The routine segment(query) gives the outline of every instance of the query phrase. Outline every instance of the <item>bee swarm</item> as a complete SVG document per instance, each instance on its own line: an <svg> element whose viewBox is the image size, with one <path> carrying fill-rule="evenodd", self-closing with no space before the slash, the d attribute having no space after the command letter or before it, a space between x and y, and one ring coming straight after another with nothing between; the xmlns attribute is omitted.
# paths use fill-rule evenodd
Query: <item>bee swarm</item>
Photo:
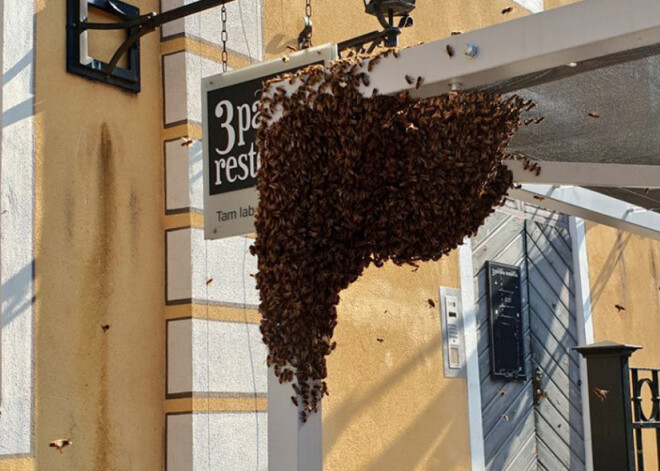
<svg viewBox="0 0 660 471"><path fill-rule="evenodd" d="M503 199L513 184L511 172L503 163L508 142L521 123L520 114L529 103L514 95L504 100L498 95L479 92L454 92L434 98L414 99L406 94L364 97L359 88L369 86L368 74L378 57L369 62L363 57L355 56L335 62L328 70L315 64L288 78L301 84L292 94L267 82L261 104L258 143L262 157L257 186L260 196L256 220L257 237L251 253L258 255L257 287L260 291L261 332L269 350L268 362L281 382L293 382L295 405L300 397L301 420L317 410L321 397L328 392L326 358L337 346L332 340L340 295L371 263L379 267L389 260L398 265L441 259L478 230L483 221Z"/></svg>

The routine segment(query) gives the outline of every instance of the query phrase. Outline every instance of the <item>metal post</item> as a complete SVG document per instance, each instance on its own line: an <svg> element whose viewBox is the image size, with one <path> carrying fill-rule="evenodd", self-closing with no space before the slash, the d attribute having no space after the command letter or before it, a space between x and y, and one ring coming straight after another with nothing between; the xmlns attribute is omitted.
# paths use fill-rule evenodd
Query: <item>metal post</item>
<svg viewBox="0 0 660 471"><path fill-rule="evenodd" d="M271 367L268 374L268 471L322 471L322 429L321 412L310 415L304 424L300 420L301 400L298 408L292 404L291 397L294 393L290 383L280 384Z"/></svg>
<svg viewBox="0 0 660 471"><path fill-rule="evenodd" d="M591 423L592 447L594 470L599 471L613 470L622 471L635 471L632 410L629 367L628 363L630 355L642 347L605 341L590 345L574 348L586 359L589 396L589 407Z"/></svg>

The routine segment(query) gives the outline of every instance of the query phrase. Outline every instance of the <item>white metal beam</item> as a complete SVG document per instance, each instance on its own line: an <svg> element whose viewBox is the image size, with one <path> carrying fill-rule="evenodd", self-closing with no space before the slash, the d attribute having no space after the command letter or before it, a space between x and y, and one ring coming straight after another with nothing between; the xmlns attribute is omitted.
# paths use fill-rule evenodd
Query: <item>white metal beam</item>
<svg viewBox="0 0 660 471"><path fill-rule="evenodd" d="M369 87L363 87L365 96L370 96L374 87L382 94L394 94L409 89L414 96L435 96L448 92L453 82L466 89L483 86L507 79L604 56L654 44L660 43L660 3L656 0L608 1L596 0L585 0L580 2L473 31L402 50L397 58L392 55L381 58L379 65L373 69ZM462 53L468 43L478 46L480 52L474 59ZM404 79L406 75L425 78L418 91ZM449 44L457 53L450 58L446 51Z"/></svg>
<svg viewBox="0 0 660 471"><path fill-rule="evenodd" d="M271 366L268 373L268 471L322 471L322 434L321 407L319 403L319 412L309 415L307 422L303 423L299 419L303 401L299 399L299 407L294 406L290 398L294 393L290 383L281 384Z"/></svg>
<svg viewBox="0 0 660 471"><path fill-rule="evenodd" d="M524 169L524 165L521 160L506 161L506 165L512 170L515 182L522 183L587 186L600 187L647 188L660 188L660 166L648 165L610 164L571 162L540 161L541 172L538 176L533 172Z"/></svg>
<svg viewBox="0 0 660 471"><path fill-rule="evenodd" d="M510 191L508 196L542 207L589 220L660 241L660 214L587 189L571 186L561 186L528 184L519 189Z"/></svg>
<svg viewBox="0 0 660 471"><path fill-rule="evenodd" d="M471 471L485 471L485 458L480 380L478 346L478 329L476 315L476 301L474 290L473 254L471 239L467 237L459 247L459 261L461 300L463 312L466 365L469 432L470 441Z"/></svg>
<svg viewBox="0 0 660 471"><path fill-rule="evenodd" d="M583 218L570 217L569 226L572 244L573 268L575 291L578 338L578 346L594 344L594 334L591 301L591 292L586 242L585 224ZM584 437L585 459L586 471L594 471L593 464L591 425L589 406L589 393L586 361L580 354L580 373L581 383L580 390L582 401L582 413Z"/></svg>

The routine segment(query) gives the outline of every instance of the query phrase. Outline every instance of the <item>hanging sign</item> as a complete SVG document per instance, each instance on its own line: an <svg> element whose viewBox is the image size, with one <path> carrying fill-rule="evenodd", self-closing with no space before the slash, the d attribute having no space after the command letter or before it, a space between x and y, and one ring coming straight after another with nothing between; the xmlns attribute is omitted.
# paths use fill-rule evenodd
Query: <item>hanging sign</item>
<svg viewBox="0 0 660 471"><path fill-rule="evenodd" d="M259 122L258 115L259 101L264 81L286 72L290 72L314 63L328 63L336 57L336 45L326 45L290 54L286 62L280 58L243 69L228 72L203 79L202 87L204 195L204 222L206 239L217 239L254 232L254 217L258 202L258 195L256 187L256 177L259 166L259 151L256 146L256 136Z"/></svg>

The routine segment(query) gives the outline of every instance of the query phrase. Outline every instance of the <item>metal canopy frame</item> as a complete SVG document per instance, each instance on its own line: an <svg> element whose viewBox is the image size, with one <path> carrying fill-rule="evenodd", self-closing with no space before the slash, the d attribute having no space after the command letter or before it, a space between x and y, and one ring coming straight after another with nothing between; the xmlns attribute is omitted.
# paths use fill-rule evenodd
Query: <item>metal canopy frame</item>
<svg viewBox="0 0 660 471"><path fill-rule="evenodd" d="M396 94L405 89L417 97L435 96L457 89L472 89L508 92L565 78L588 71L650 56L660 54L660 3L656 0L633 0L629 2L604 2L600 0L585 0L578 3L402 50L397 57L383 57L371 75L370 85L361 87L364 96L371 96L374 87L384 94ZM516 181L523 184L523 189L511 192L511 196L534 204L603 223L617 228L660 240L660 215L644 208L576 186L638 188L645 189L660 188L660 165L638 165L572 162L568 155L565 162L539 161L542 171L538 176L525 170L521 161L507 161ZM457 51L476 46L479 55L457 54L450 58L447 53L447 45ZM418 90L406 81L405 75L424 78ZM571 185L570 189L557 185Z"/></svg>

